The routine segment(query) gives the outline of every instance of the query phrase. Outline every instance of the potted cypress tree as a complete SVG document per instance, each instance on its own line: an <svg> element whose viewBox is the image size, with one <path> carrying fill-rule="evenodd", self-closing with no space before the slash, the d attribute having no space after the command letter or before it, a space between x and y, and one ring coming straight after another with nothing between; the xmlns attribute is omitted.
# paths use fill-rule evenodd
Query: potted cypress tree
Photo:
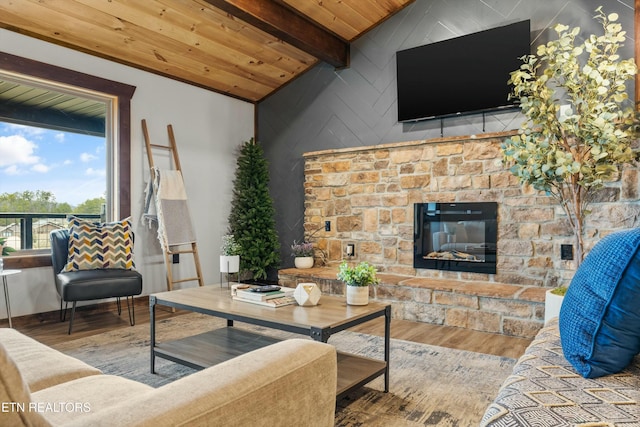
<svg viewBox="0 0 640 427"><path fill-rule="evenodd" d="M227 234L222 237L222 241L220 259L220 273L238 273L240 265L240 256L241 248L239 244L237 243L233 234Z"/></svg>
<svg viewBox="0 0 640 427"><path fill-rule="evenodd" d="M236 167L233 194L229 219L229 233L234 235L235 239L241 248L240 271L249 273L256 280L262 280L267 278L269 270L279 267L280 257L279 253L280 245L275 227L275 213L268 186L269 182L268 164L265 158L262 147L252 139L241 145Z"/></svg>

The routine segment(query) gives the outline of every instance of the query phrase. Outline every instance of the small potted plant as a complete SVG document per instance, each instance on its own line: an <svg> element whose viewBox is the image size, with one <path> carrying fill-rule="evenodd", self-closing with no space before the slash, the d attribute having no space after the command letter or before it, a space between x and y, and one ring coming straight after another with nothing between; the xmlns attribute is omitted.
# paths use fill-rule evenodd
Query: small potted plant
<svg viewBox="0 0 640 427"><path fill-rule="evenodd" d="M222 237L221 253L220 258L220 273L235 273L239 272L240 258L241 247L235 239L234 234L227 234Z"/></svg>
<svg viewBox="0 0 640 427"><path fill-rule="evenodd" d="M375 267L363 261L358 264L353 268L344 260L339 267L340 268L336 278L346 283L346 290L347 304L352 305L368 305L369 285L375 285L380 282L376 275L377 271Z"/></svg>
<svg viewBox="0 0 640 427"><path fill-rule="evenodd" d="M302 243L298 243L294 240L293 244L291 246L291 254L294 258L295 267L300 269L304 269L313 267L314 261L313 254L314 256L314 252L313 243L304 241Z"/></svg>

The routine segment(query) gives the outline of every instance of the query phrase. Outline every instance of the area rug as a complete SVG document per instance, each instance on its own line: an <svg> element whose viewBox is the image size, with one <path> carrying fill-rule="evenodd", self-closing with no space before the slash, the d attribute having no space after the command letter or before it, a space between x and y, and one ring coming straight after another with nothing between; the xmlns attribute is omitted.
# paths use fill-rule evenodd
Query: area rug
<svg viewBox="0 0 640 427"><path fill-rule="evenodd" d="M336 426L356 427L363 426L452 426L465 427L478 425L484 411L496 395L501 384L511 371L516 360L506 358L391 339L390 393L383 393L383 378L378 378L337 402ZM118 375L158 387L196 371L156 357L156 374L150 374L149 324L142 324L59 344L55 348L100 369L105 373ZM157 322L156 331L157 341L169 340L206 331L226 325L224 320L194 313L177 316ZM340 350L374 358L383 358L383 341L381 337L346 331L331 336L329 342ZM297 335L255 326L238 323L235 326L283 339Z"/></svg>

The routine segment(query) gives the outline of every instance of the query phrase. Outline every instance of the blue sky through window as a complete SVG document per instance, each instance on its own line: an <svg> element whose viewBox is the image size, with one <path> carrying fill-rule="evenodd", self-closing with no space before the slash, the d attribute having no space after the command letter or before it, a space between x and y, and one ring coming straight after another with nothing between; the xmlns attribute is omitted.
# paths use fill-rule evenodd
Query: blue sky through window
<svg viewBox="0 0 640 427"><path fill-rule="evenodd" d="M68 203L72 206L76 206L86 200L106 196L106 153L105 138L0 122L0 194L40 190L53 192L58 203Z"/></svg>

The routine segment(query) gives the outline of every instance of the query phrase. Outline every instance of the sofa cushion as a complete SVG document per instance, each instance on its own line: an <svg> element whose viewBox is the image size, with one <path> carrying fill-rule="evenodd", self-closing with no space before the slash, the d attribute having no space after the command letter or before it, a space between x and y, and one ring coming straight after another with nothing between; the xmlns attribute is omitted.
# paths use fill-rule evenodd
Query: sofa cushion
<svg viewBox="0 0 640 427"><path fill-rule="evenodd" d="M122 297L134 295L139 295L142 291L143 281L140 273L133 270L109 269L99 269L97 270L88 270L67 272L58 274L56 284L58 293L64 301L80 301L116 297Z"/></svg>
<svg viewBox="0 0 640 427"><path fill-rule="evenodd" d="M70 217L68 262L63 270L67 272L73 271L99 269L124 269L128 270L136 268L133 261L133 237L129 218L117 222L105 223L93 222L74 217Z"/></svg>
<svg viewBox="0 0 640 427"><path fill-rule="evenodd" d="M51 348L11 328L0 328L0 340L20 371L31 392L37 391L60 383L87 376L101 374L100 370Z"/></svg>
<svg viewBox="0 0 640 427"><path fill-rule="evenodd" d="M121 377L110 375L96 375L81 378L44 389L32 394L32 400L35 407L39 408L44 418L53 425L63 425L72 421L82 421L83 417L90 413L97 413L103 410L116 406L154 390L154 388L145 384ZM63 408L60 402L64 402ZM107 425L109 420L105 420Z"/></svg>
<svg viewBox="0 0 640 427"><path fill-rule="evenodd" d="M305 339L294 338L285 340L244 354L184 377L146 393L125 399L110 408L94 410L73 422L69 423L69 427L102 426L168 427L189 426L333 426L335 421L337 374L337 362L336 349L331 345ZM41 398L34 393L33 400Z"/></svg>
<svg viewBox="0 0 640 427"><path fill-rule="evenodd" d="M596 244L576 272L561 307L559 325L563 351L565 356L583 377L592 378L619 372L626 367L640 350L640 311L637 307L640 297L640 229L632 229L611 234Z"/></svg>
<svg viewBox="0 0 640 427"><path fill-rule="evenodd" d="M40 415L32 409L30 395L28 387L15 363L8 354L1 342L0 344L0 402L2 405L1 415L0 419L3 426L50 426Z"/></svg>

